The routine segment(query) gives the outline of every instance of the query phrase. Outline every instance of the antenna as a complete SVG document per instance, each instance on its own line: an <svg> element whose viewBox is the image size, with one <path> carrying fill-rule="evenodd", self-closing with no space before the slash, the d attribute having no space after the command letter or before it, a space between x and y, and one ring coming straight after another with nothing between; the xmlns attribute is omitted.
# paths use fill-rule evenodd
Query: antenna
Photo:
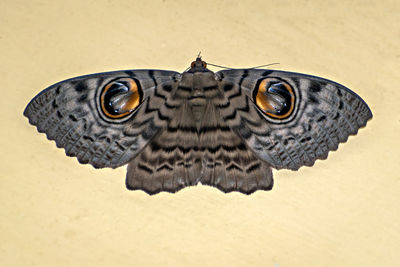
<svg viewBox="0 0 400 267"><path fill-rule="evenodd" d="M269 63L271 64L262 65L254 67L246 68L244 69L255 69L268 66L280 64L281 63ZM235 69L233 68L227 67L214 64L210 63L207 62L208 65L221 68L228 69Z"/></svg>
<svg viewBox="0 0 400 267"><path fill-rule="evenodd" d="M207 62L208 65L216 67L228 69L232 69L233 68L223 66L217 65L210 63Z"/></svg>
<svg viewBox="0 0 400 267"><path fill-rule="evenodd" d="M277 65L281 63L269 63L271 64L262 65L254 67L248 68L249 69L254 69L264 67L273 65Z"/></svg>

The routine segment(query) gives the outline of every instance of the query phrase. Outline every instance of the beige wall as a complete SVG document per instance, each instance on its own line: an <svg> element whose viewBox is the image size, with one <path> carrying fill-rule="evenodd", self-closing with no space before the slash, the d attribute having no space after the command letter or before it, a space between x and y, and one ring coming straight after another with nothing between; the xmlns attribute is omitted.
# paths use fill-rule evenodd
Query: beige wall
<svg viewBox="0 0 400 267"><path fill-rule="evenodd" d="M179 1L11 1L1 0L0 9L1 144L0 215L0 266L194 266L394 266L399 263L400 241L400 167L399 147L400 123L400 1ZM185 189L176 194L162 193L151 197L140 191L127 191L124 184L125 167L114 170L96 170L68 157L27 122L22 113L27 102L42 89L58 81L78 75L117 69L156 68L183 71L200 51L207 62L234 67L248 67L276 62L281 63L273 68L313 74L337 81L351 88L364 98L374 113L374 118L368 125L324 161L318 161L313 168L303 167L297 172L275 170L275 188L270 192L258 192L248 197L238 193L224 194L214 188L199 186Z"/></svg>

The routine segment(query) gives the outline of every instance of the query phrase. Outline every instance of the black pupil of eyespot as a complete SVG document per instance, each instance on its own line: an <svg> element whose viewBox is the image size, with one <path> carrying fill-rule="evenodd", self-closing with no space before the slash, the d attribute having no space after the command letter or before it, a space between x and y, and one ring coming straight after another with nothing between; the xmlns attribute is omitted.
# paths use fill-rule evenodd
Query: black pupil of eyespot
<svg viewBox="0 0 400 267"><path fill-rule="evenodd" d="M125 93L129 91L129 88L127 84L123 82L114 82L107 91L104 96L104 106L108 113L112 115L120 115L121 113L118 108L119 107L114 107L111 98L118 94Z"/></svg>
<svg viewBox="0 0 400 267"><path fill-rule="evenodd" d="M275 106L275 110L274 114L279 115L283 115L287 114L290 110L291 106L291 100L292 96L283 83L275 83L271 85L270 85L267 91L268 91L268 93L278 96L274 98L274 99L278 107Z"/></svg>

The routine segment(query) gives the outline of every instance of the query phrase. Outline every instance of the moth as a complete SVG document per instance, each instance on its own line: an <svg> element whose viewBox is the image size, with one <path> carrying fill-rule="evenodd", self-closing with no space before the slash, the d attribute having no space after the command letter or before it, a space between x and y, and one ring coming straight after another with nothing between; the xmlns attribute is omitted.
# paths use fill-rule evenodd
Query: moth
<svg viewBox="0 0 400 267"><path fill-rule="evenodd" d="M143 190L149 194L165 191L173 193L187 186L193 186L199 183L216 187L224 192L238 191L247 195L259 190L271 190L273 186L272 168L297 170L302 166L312 166L317 159L326 159L329 151L337 150L339 143L346 141L349 135L353 135L373 117L368 106L356 93L337 83L316 76L266 69L225 69L215 73L208 69L205 61L198 57L184 73L162 70L133 70L109 72L77 77L54 84L41 92L29 103L24 112L30 123L36 126L39 132L46 133L48 139L56 142L57 147L65 149L66 155L76 157L81 164L89 163L96 168L116 168L127 164L126 187L131 190Z"/></svg>

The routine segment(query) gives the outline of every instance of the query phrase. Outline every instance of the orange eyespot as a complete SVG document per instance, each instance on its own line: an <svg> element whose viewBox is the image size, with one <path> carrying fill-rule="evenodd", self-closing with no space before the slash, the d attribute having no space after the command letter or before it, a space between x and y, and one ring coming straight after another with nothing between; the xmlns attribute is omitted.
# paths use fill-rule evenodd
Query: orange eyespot
<svg viewBox="0 0 400 267"><path fill-rule="evenodd" d="M100 103L102 112L109 118L114 119L122 118L127 116L133 112L139 105L141 103L143 94L141 88L135 80L131 78L120 78L107 84L103 89L100 98Z"/></svg>
<svg viewBox="0 0 400 267"><path fill-rule="evenodd" d="M276 78L264 78L263 80L259 81L257 86L253 93L253 97L256 104L266 115L274 119L282 120L287 118L293 113L295 104L295 96L294 91L291 85L284 81Z"/></svg>

